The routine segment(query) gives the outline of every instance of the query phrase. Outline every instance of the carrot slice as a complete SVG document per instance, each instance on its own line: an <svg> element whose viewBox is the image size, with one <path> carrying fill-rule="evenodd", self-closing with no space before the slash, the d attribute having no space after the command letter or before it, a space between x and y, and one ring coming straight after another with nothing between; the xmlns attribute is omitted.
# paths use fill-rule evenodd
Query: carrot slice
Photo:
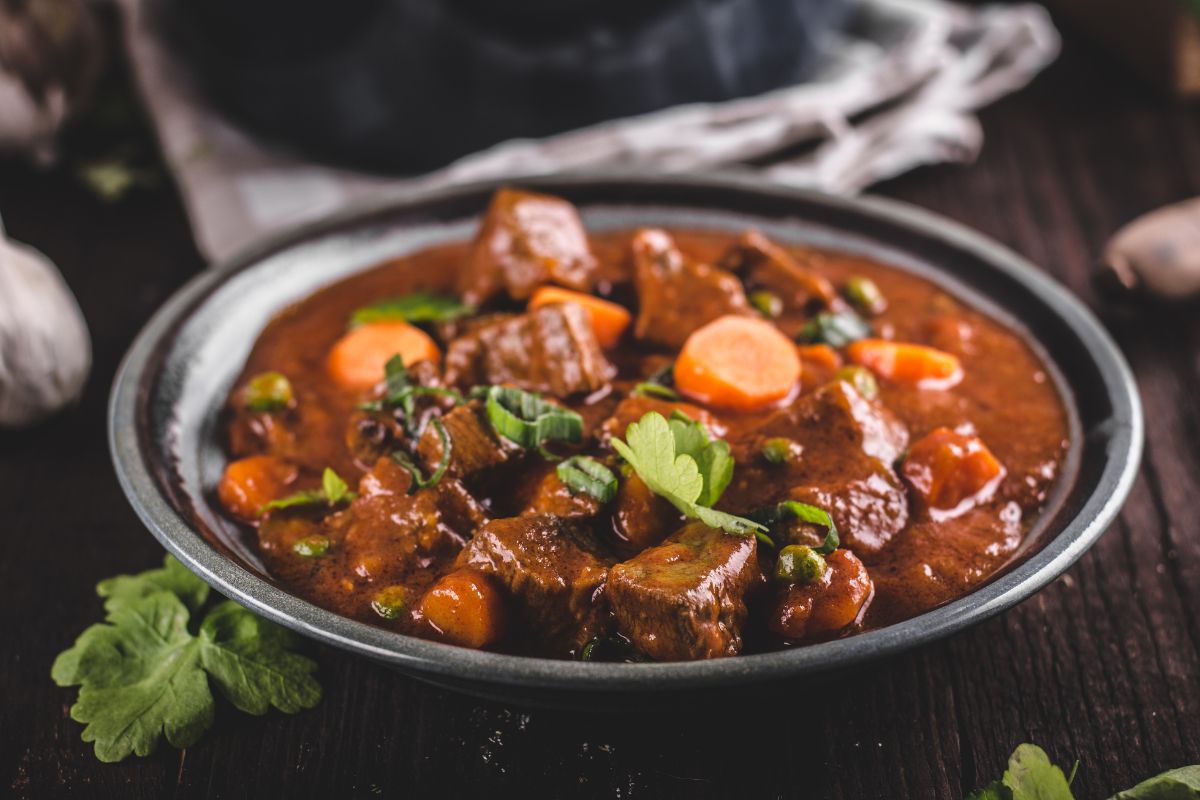
<svg viewBox="0 0 1200 800"><path fill-rule="evenodd" d="M800 377L801 365L794 343L770 323L763 320L735 315L726 315L694 331L686 341L675 364L674 376L677 389L683 394L707 404L740 411L751 411L768 406L788 396Z"/></svg>
<svg viewBox="0 0 1200 800"><path fill-rule="evenodd" d="M298 476L298 469L290 463L272 455L259 455L236 460L227 465L217 488L218 499L231 514L245 521L255 521L262 506L283 496L287 488Z"/></svg>
<svg viewBox="0 0 1200 800"><path fill-rule="evenodd" d="M434 341L420 329L403 321L388 321L362 325L346 333L335 343L328 356L327 363L329 372L336 382L347 389L364 390L383 380L385 364L394 355L399 354L406 366L426 360L436 363L440 361L440 352Z"/></svg>
<svg viewBox="0 0 1200 800"><path fill-rule="evenodd" d="M534 309L545 305L559 303L574 303L581 306L590 312L591 324L598 343L604 348L611 348L616 346L632 319L630 312L618 304L584 293L551 286L544 286L535 291L529 303L529 308Z"/></svg>
<svg viewBox="0 0 1200 800"><path fill-rule="evenodd" d="M466 647L479 648L497 641L504 633L505 610L502 596L486 576L475 570L463 569L445 575L431 587L421 600L419 612L444 641Z"/></svg>
<svg viewBox="0 0 1200 800"><path fill-rule="evenodd" d="M921 388L936 389L948 389L960 382L964 376L959 359L952 354L922 345L877 339L863 339L850 343L845 350L851 362L867 367L881 377L899 382L915 384Z"/></svg>

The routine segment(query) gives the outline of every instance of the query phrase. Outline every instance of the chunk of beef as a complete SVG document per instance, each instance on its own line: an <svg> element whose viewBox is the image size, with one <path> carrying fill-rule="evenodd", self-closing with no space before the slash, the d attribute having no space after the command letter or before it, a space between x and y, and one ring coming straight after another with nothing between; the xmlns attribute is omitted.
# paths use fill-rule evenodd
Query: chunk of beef
<svg viewBox="0 0 1200 800"><path fill-rule="evenodd" d="M446 355L446 380L465 389L479 384L508 384L530 391L544 392L560 397L593 392L605 386L615 372L598 345L586 311L575 304L556 304L538 308L518 317L493 324L453 341Z"/></svg>
<svg viewBox="0 0 1200 800"><path fill-rule="evenodd" d="M511 189L501 189L495 193L466 264L459 277L459 292L468 304L479 306L502 292L517 300L526 300L539 285L551 283L582 291L590 288L596 261L590 251L586 233L576 210L569 202L555 197Z"/></svg>
<svg viewBox="0 0 1200 800"><path fill-rule="evenodd" d="M845 545L863 559L879 551L905 527L909 516L907 495L892 466L907 445L908 433L904 425L884 407L863 397L848 384L839 380L801 397L791 406L776 414L734 450L740 466L720 506L743 513L787 499L799 500L828 510L837 525ZM799 454L781 464L768 464L759 455L764 441L778 437L789 439Z"/></svg>
<svg viewBox="0 0 1200 800"><path fill-rule="evenodd" d="M758 231L750 230L741 236L721 261L722 266L740 275L749 287L771 291L779 297L788 308L799 310L809 308L813 305L820 307L839 307L842 303L832 283L822 275L797 261L793 256Z"/></svg>
<svg viewBox="0 0 1200 800"><path fill-rule="evenodd" d="M603 599L605 580L613 560L605 554L585 527L576 522L549 515L527 515L514 518L496 519L483 526L459 555L458 565L473 568L495 577L513 597L521 623L518 628L528 632L533 642L546 642L559 653L576 651L593 638L607 631L608 616Z"/></svg>
<svg viewBox="0 0 1200 800"><path fill-rule="evenodd" d="M665 542L611 568L607 589L609 601L621 632L640 650L658 660L685 660L736 655L742 648L741 632L747 613L745 594L757 576L756 538L729 535L699 523L691 523L670 536Z"/></svg>
<svg viewBox="0 0 1200 800"><path fill-rule="evenodd" d="M547 514L565 518L591 518L598 514L603 504L593 496L585 492L574 491L558 478L555 465L549 463L531 468L521 476L515 491L521 514Z"/></svg>
<svg viewBox="0 0 1200 800"><path fill-rule="evenodd" d="M818 579L808 583L787 586L782 592L769 618L768 627L778 635L793 640L828 637L859 622L873 596L874 586L870 576L861 561L848 550L838 549L826 557L827 569Z"/></svg>
<svg viewBox="0 0 1200 800"><path fill-rule="evenodd" d="M644 481L635 472L622 481L613 504L612 515L612 529L622 543L622 551L636 553L660 542L670 533L678 528L682 520L682 515L669 501L651 491Z"/></svg>
<svg viewBox="0 0 1200 800"><path fill-rule="evenodd" d="M669 234L656 228L637 231L632 240L632 248L639 309L634 331L638 339L671 348L680 348L693 330L726 314L751 314L741 282L732 273L692 259L681 252Z"/></svg>
<svg viewBox="0 0 1200 800"><path fill-rule="evenodd" d="M496 435L481 401L473 401L457 407L441 418L451 445L451 455L447 474L453 477L465 478L487 469L504 463L519 453L519 448L508 440ZM418 454L428 469L435 469L442 459L443 451L440 437L433 426L429 425L425 429L418 444Z"/></svg>

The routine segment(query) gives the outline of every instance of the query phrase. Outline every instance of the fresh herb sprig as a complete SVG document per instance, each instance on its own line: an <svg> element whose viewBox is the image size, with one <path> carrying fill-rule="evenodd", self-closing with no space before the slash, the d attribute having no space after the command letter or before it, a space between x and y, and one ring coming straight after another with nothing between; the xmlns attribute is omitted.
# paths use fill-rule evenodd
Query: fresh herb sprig
<svg viewBox="0 0 1200 800"><path fill-rule="evenodd" d="M259 510L260 515L272 510L324 504L332 508L344 502L355 500L356 494L350 490L346 482L331 468L325 468L322 477L322 488L313 490L302 490L264 504Z"/></svg>
<svg viewBox="0 0 1200 800"><path fill-rule="evenodd" d="M291 714L314 706L321 698L321 688L313 676L316 663L292 651L298 640L290 632L260 618L229 599L209 603L210 588L168 555L163 568L101 581L96 590L104 600L107 622L89 627L53 664L51 676L59 686L80 686L78 698L70 712L73 719L87 724L81 738L92 743L100 761L117 762L132 754L147 756L165 739L180 749L194 743L211 726L215 711L213 687L241 711L259 716L272 707Z"/></svg>
<svg viewBox="0 0 1200 800"><path fill-rule="evenodd" d="M1044 750L1036 745L1027 743L1018 746L1009 758L1006 770L1001 778L968 795L966 800L1076 800L1070 788L1079 767L1078 760L1068 774L1051 762ZM1200 800L1200 764L1168 771L1142 782L1131 788L1113 795L1109 800Z"/></svg>
<svg viewBox="0 0 1200 800"><path fill-rule="evenodd" d="M471 314L475 310L457 298L423 291L419 291L404 296L386 299L360 308L351 313L350 322L351 327L378 322L393 321L404 321L412 323L452 321Z"/></svg>
<svg viewBox="0 0 1200 800"><path fill-rule="evenodd" d="M687 517L736 535L766 535L768 529L758 522L711 508L732 479L733 461L726 443L720 440L710 441L705 428L677 411L670 421L657 412L647 412L639 421L628 425L625 441L613 438L612 445L653 492L665 498Z"/></svg>
<svg viewBox="0 0 1200 800"><path fill-rule="evenodd" d="M404 425L411 429L415 408L416 397L424 395L450 398L456 404L463 404L466 400L460 393L452 389L437 387L428 387L413 383L401 357L396 353L385 363L385 394L380 400L364 403L359 406L361 410L378 411L388 408L398 409L402 412ZM419 435L420 431L413 430L414 435Z"/></svg>

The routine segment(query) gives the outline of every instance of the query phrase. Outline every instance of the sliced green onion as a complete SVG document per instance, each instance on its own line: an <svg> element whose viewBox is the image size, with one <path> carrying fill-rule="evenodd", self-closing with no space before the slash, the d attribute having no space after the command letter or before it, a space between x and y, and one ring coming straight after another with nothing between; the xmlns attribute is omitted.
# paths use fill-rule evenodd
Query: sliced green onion
<svg viewBox="0 0 1200 800"><path fill-rule="evenodd" d="M772 507L751 514L750 518L771 528L789 519L796 519L826 528L826 537L820 546L811 549L821 555L828 555L840 546L840 538L835 524L829 513L818 507L796 501L784 501Z"/></svg>
<svg viewBox="0 0 1200 800"><path fill-rule="evenodd" d="M771 319L778 318L783 312L784 308L784 304L781 298L777 295L768 291L756 291L751 293L748 297L750 304L761 314L765 317Z"/></svg>
<svg viewBox="0 0 1200 800"><path fill-rule="evenodd" d="M864 397L868 399L874 399L878 394L878 384L874 375L868 368L857 365L850 365L840 368L834 375L835 380L842 381L849 384Z"/></svg>
<svg viewBox="0 0 1200 800"><path fill-rule="evenodd" d="M775 577L782 581L798 584L805 584L810 583L822 577L829 568L823 556L814 549L804 545L788 545L780 550L776 564Z"/></svg>
<svg viewBox="0 0 1200 800"><path fill-rule="evenodd" d="M579 442L582 437L582 418L579 414L546 402L539 395L510 387L493 386L487 391L486 410L490 421L496 433L527 449L535 449L550 441Z"/></svg>
<svg viewBox="0 0 1200 800"><path fill-rule="evenodd" d="M253 376L247 384L244 391L244 400L246 407L253 411L272 411L286 408L292 404L294 397L293 387L288 379L279 372L269 371Z"/></svg>
<svg viewBox="0 0 1200 800"><path fill-rule="evenodd" d="M785 437L772 437L765 441L761 449L761 453L765 460L772 464L781 464L793 459L796 442Z"/></svg>
<svg viewBox="0 0 1200 800"><path fill-rule="evenodd" d="M400 297L387 299L359 308L352 313L350 320L351 327L382 321L433 322L451 321L473 313L474 309L457 298L421 291Z"/></svg>
<svg viewBox="0 0 1200 800"><path fill-rule="evenodd" d="M404 585L392 585L382 589L374 595L371 604L372 609L382 618L390 620L399 618L407 609L410 603L410 596L409 591Z"/></svg>
<svg viewBox="0 0 1200 800"><path fill-rule="evenodd" d="M431 423L440 440L442 455L436 468L428 478L424 478L419 467L403 451L396 451L392 453L392 458L409 472L411 480L408 489L408 494L412 494L419 488L427 488L437 485L446 472L451 459L452 443L441 420L434 418Z"/></svg>
<svg viewBox="0 0 1200 800"><path fill-rule="evenodd" d="M840 312L824 312L817 315L804 326L797 338L801 343L825 343L835 348L840 348L860 339L872 336L871 327L855 313L848 311Z"/></svg>
<svg viewBox="0 0 1200 800"><path fill-rule="evenodd" d="M292 549L294 553L302 557L310 558L323 556L328 550L330 545L330 541L326 536L320 535L312 535L298 540L293 544Z"/></svg>
<svg viewBox="0 0 1200 800"><path fill-rule="evenodd" d="M673 389L667 386L646 381L636 384L631 393L634 396L650 396L672 401L676 401L680 399L680 395Z"/></svg>
<svg viewBox="0 0 1200 800"><path fill-rule="evenodd" d="M573 493L583 492L604 503L611 501L617 493L618 483L616 476L609 468L592 458L585 456L575 456L557 464L556 475Z"/></svg>
<svg viewBox="0 0 1200 800"><path fill-rule="evenodd" d="M872 316L880 314L886 310L888 305L887 300L874 281L861 275L849 278L843 287L843 294L848 301L864 314Z"/></svg>

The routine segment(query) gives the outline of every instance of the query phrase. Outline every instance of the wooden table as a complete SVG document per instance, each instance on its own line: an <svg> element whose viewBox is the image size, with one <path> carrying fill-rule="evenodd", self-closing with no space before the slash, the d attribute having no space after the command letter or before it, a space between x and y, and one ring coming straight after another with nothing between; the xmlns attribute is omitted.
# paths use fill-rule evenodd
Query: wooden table
<svg viewBox="0 0 1200 800"><path fill-rule="evenodd" d="M481 796L954 798L998 775L1010 750L1020 741L1040 742L1060 764L1079 758L1078 797L1099 798L1162 769L1200 761L1200 320L1194 308L1132 314L1106 304L1091 285L1094 262L1107 236L1127 219L1160 204L1200 194L1200 112L1169 107L1068 31L1065 56L1030 89L984 112L987 146L973 168L928 168L883 186L881 192L940 212L1007 243L1071 287L1101 316L1129 356L1142 388L1149 424L1145 462L1129 503L1113 528L1069 573L1023 605L964 634L871 668L829 688L800 685L765 708L644 717L598 717L504 707L436 690L332 649L318 652L326 699L310 713L252 718L221 705L211 734L184 753L165 747L151 757L107 766L96 761L67 712L75 692L54 687L48 676L52 657L101 614L92 587L101 577L156 565L162 551L136 519L115 482L105 440L105 403L117 361L150 313L201 267L178 200L170 186L138 192L114 206L99 203L62 170L43 173L10 161L0 163L0 210L12 236L43 249L59 264L79 298L95 339L96 367L81 405L35 429L0 438L0 788L21 797L477 797Z"/></svg>

